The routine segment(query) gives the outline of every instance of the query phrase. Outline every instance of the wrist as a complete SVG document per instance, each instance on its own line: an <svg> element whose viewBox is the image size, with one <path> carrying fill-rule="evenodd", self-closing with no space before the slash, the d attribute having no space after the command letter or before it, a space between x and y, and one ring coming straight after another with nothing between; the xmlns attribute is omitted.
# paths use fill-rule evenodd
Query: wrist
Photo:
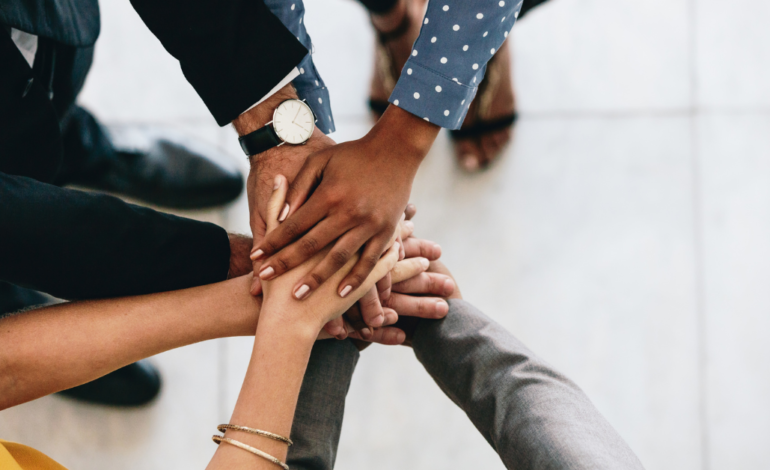
<svg viewBox="0 0 770 470"><path fill-rule="evenodd" d="M291 341L299 343L314 343L323 327L319 322L304 315L291 315L291 307L284 305L279 306L263 299L257 331L269 332L270 336L278 336L287 341Z"/></svg>
<svg viewBox="0 0 770 470"><path fill-rule="evenodd" d="M240 137L263 127L272 120L273 113L277 106L282 102L289 99L298 99L298 95L290 83L285 86L259 104L250 109L242 114L231 123Z"/></svg>
<svg viewBox="0 0 770 470"><path fill-rule="evenodd" d="M424 120L396 106L389 106L377 123L368 134L370 138L386 143L398 142L399 150L398 154L403 156L406 161L418 167L427 154L440 131L440 127Z"/></svg>

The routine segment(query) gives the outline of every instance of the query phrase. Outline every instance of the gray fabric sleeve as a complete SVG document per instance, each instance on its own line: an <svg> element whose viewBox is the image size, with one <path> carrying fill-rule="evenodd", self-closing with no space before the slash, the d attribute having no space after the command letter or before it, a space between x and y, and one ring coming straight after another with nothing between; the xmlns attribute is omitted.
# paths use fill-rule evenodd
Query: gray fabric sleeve
<svg viewBox="0 0 770 470"><path fill-rule="evenodd" d="M524 470L529 469L643 469L641 463L625 442L602 416L579 387L535 355L507 331L471 305L461 300L450 300L449 313L445 319L436 321L422 320L414 333L413 346L416 356L446 395L465 412L476 427L496 451L508 469Z"/></svg>
<svg viewBox="0 0 770 470"><path fill-rule="evenodd" d="M291 433L291 438L295 444L288 448L287 463L292 470L333 470L341 431L346 396L360 353L351 341L324 340L315 342L301 388Z"/></svg>

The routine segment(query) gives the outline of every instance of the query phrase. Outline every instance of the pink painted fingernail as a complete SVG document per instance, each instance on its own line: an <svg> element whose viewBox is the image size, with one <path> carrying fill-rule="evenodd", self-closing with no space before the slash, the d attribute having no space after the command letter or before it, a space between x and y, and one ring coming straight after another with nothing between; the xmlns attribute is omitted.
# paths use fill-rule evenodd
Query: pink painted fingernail
<svg viewBox="0 0 770 470"><path fill-rule="evenodd" d="M278 220L279 222L283 222L287 216L289 211L289 205L290 204L286 203L282 211L279 216Z"/></svg>
<svg viewBox="0 0 770 470"><path fill-rule="evenodd" d="M275 270L271 267L267 267L260 271L259 275L260 279L265 280L267 280L275 274Z"/></svg>
<svg viewBox="0 0 770 470"><path fill-rule="evenodd" d="M348 285L341 291L339 295L343 298L345 298L352 290L352 286Z"/></svg>
<svg viewBox="0 0 770 470"><path fill-rule="evenodd" d="M264 254L263 250L259 249L255 250L250 256L250 259L253 261L263 256Z"/></svg>
<svg viewBox="0 0 770 470"><path fill-rule="evenodd" d="M296 299L301 300L307 295L310 289L309 285L304 284L295 290L295 291L294 295Z"/></svg>

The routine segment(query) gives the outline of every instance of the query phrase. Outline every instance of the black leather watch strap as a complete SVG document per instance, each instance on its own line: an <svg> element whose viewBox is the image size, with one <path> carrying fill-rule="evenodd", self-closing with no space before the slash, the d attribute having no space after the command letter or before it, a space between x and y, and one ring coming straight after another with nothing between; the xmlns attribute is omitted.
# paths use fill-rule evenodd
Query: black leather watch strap
<svg viewBox="0 0 770 470"><path fill-rule="evenodd" d="M256 155L279 145L284 142L277 136L272 125L269 124L265 126L239 138L239 141L242 149L247 156Z"/></svg>

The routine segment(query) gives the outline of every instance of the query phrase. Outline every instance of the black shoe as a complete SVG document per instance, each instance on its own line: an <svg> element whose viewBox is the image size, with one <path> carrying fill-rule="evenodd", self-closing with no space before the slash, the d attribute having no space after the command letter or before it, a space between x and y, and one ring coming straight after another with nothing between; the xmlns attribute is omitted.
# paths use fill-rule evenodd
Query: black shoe
<svg viewBox="0 0 770 470"><path fill-rule="evenodd" d="M86 188L120 194L152 204L178 209L195 209L223 205L237 198L243 190L244 181L232 158L218 150L175 132L163 131L145 126L118 126L107 131L83 108L75 108L68 117L64 137L64 167L57 182L61 184L72 184Z"/></svg>
<svg viewBox="0 0 770 470"><path fill-rule="evenodd" d="M140 361L115 371L91 382L59 393L64 396L89 403L121 407L135 407L144 405L149 403L160 393L161 381L158 371L146 361Z"/></svg>

